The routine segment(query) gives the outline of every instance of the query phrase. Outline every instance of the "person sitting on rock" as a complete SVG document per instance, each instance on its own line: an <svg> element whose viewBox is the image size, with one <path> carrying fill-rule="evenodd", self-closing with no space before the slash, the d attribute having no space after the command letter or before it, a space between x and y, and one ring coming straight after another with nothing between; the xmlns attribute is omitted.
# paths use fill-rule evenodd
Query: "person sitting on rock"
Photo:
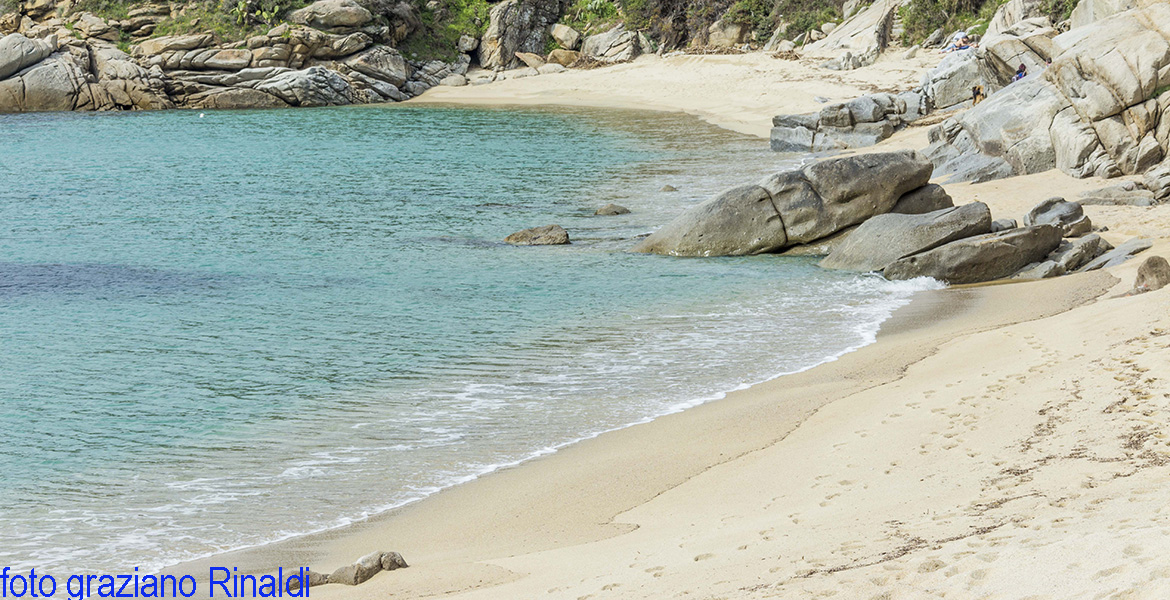
<svg viewBox="0 0 1170 600"><path fill-rule="evenodd" d="M946 48L940 51L942 53L947 53L967 49L973 46L973 45L968 35L964 32L959 32L952 41L952 43Z"/></svg>
<svg viewBox="0 0 1170 600"><path fill-rule="evenodd" d="M1017 70L1011 81L1018 81L1024 78L1027 74L1027 69L1025 64L1021 64Z"/></svg>

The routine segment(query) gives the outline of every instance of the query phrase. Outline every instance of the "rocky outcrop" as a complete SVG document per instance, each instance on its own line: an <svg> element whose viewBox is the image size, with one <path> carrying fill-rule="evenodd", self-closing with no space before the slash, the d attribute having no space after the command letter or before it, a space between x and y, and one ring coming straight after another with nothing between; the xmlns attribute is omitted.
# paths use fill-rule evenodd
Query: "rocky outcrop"
<svg viewBox="0 0 1170 600"><path fill-rule="evenodd" d="M1077 269L1077 272L1084 272L1118 265L1124 262L1129 258L1150 248L1152 244L1149 240L1140 238L1132 238L1099 256Z"/></svg>
<svg viewBox="0 0 1170 600"><path fill-rule="evenodd" d="M1082 192L1079 196L1078 202L1082 205L1117 206L1137 206L1146 207L1154 205L1158 202L1153 192L1137 185L1133 182L1125 182L1120 184Z"/></svg>
<svg viewBox="0 0 1170 600"><path fill-rule="evenodd" d="M509 244L526 246L535 245L560 245L569 244L570 240L567 232L563 227L554 224L527 229L516 232L506 237L504 241Z"/></svg>
<svg viewBox="0 0 1170 600"><path fill-rule="evenodd" d="M804 52L805 56L830 59L821 66L829 69L840 70L850 70L873 64L892 39L892 30L896 11L902 4L901 0L876 0L830 31L824 38L807 45Z"/></svg>
<svg viewBox="0 0 1170 600"><path fill-rule="evenodd" d="M932 174L929 162L917 152L892 152L831 159L811 164L800 169L775 174L754 185L737 187L688 210L634 247L632 251L682 256L746 255L780 251L789 246L813 242L890 210L904 194L926 184Z"/></svg>
<svg viewBox="0 0 1170 600"><path fill-rule="evenodd" d="M829 104L817 113L774 116L770 138L771 150L783 152L799 152L822 151L871 146L888 137L905 124L918 118L923 113L921 96L913 91L897 95L880 93L863 96L847 102Z"/></svg>
<svg viewBox="0 0 1170 600"><path fill-rule="evenodd" d="M976 283L1009 277L1028 265L1042 260L1061 243L1060 229L1050 225L1038 225L961 239L943 245L928 251L900 259L885 267L883 273L887 279L898 280L920 277L930 277L952 284Z"/></svg>
<svg viewBox="0 0 1170 600"><path fill-rule="evenodd" d="M638 56L642 51L639 36L632 32L626 31L623 25L619 25L609 31L588 37L584 41L581 52L584 56L592 60L605 63L611 63L628 61Z"/></svg>
<svg viewBox="0 0 1170 600"><path fill-rule="evenodd" d="M1170 3L1157 4L1121 13L1052 38L1054 61L1043 73L1008 86L981 104L931 130L930 156L942 173L954 173L961 178L974 179L1033 173L1055 168L1077 177L1146 173L1167 157L1170 146L1170 119L1164 118L1170 105L1170 94L1154 98L1154 93L1170 83L1170 9Z"/></svg>
<svg viewBox="0 0 1170 600"><path fill-rule="evenodd" d="M564 10L566 0L507 0L496 5L491 9L489 25L480 42L478 52L480 65L487 69L504 68L513 68L520 64L514 53L521 52L543 54L551 26L557 22Z"/></svg>
<svg viewBox="0 0 1170 600"><path fill-rule="evenodd" d="M957 207L946 208L923 214L914 215L889 213L875 216L865 221L819 264L824 268L860 271L881 271L888 265L901 258L926 251L956 240L990 232L991 218L990 210L984 203L976 202Z"/></svg>
<svg viewBox="0 0 1170 600"><path fill-rule="evenodd" d="M407 2L375 4L376 14L352 0L321 0L291 14L291 19L305 24L283 24L238 43L221 43L210 33L145 38L171 12L163 5L141 5L129 10L129 19L105 21L88 13L70 14L61 20L46 10L43 22L34 22L26 2L15 26L22 32L0 38L0 112L59 110L112 110L177 108L264 108L350 104L407 100L451 76L465 74L471 59L465 54L453 63L407 61L391 46L420 24L416 10ZM128 56L108 40L123 40L130 31L138 40ZM54 3L55 11L68 10Z"/></svg>

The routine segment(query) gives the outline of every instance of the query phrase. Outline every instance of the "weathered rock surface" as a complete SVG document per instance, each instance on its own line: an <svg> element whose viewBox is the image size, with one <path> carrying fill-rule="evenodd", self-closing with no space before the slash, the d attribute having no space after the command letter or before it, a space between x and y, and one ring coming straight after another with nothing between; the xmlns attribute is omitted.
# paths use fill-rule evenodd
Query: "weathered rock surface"
<svg viewBox="0 0 1170 600"><path fill-rule="evenodd" d="M923 214L955 206L952 199L942 186L935 184L928 184L905 194L901 197L890 211L890 213L905 214Z"/></svg>
<svg viewBox="0 0 1170 600"><path fill-rule="evenodd" d="M623 206L611 203L599 208L594 214L597 216L613 216L631 213L629 209Z"/></svg>
<svg viewBox="0 0 1170 600"><path fill-rule="evenodd" d="M598 61L608 63L621 62L631 60L641 54L642 50L639 38L635 33L626 31L623 25L619 25L607 32L587 37L584 41L581 52L585 57Z"/></svg>
<svg viewBox="0 0 1170 600"><path fill-rule="evenodd" d="M1153 192L1146 189L1140 189L1131 182L1125 184L1111 186L1083 192L1079 196L1078 202L1082 205L1127 206L1137 206L1146 207L1158 204Z"/></svg>
<svg viewBox="0 0 1170 600"><path fill-rule="evenodd" d="M992 222L991 229L992 233L1014 229L1019 226L1015 219L997 219Z"/></svg>
<svg viewBox="0 0 1170 600"><path fill-rule="evenodd" d="M1144 261L1138 270L1133 291L1135 293L1142 293L1161 289L1170 283L1170 263L1162 256L1151 256Z"/></svg>
<svg viewBox="0 0 1170 600"><path fill-rule="evenodd" d="M734 23L723 19L719 19L712 24L708 29L707 36L707 46L714 48L723 48L732 47L743 43L750 32L751 26L745 23Z"/></svg>
<svg viewBox="0 0 1170 600"><path fill-rule="evenodd" d="M1111 245L1097 234L1089 234L1077 239L1062 241L1058 248L1048 255L1048 259L1059 265L1063 272L1072 272L1108 251L1114 249Z"/></svg>
<svg viewBox="0 0 1170 600"><path fill-rule="evenodd" d="M822 67L838 70L849 70L871 65L891 41L895 14L901 4L900 0L876 0L839 25L821 39L805 46L806 56L830 58ZM818 35L823 32L814 30Z"/></svg>
<svg viewBox="0 0 1170 600"><path fill-rule="evenodd" d="M491 8L489 25L480 42L478 52L480 65L486 68L513 68L520 64L515 52L543 54L549 34L549 28L560 18L565 6L565 0L506 0Z"/></svg>
<svg viewBox="0 0 1170 600"><path fill-rule="evenodd" d="M562 49L554 49L548 56L548 62L552 64L558 64L565 67L569 67L580 58L580 53L575 51Z"/></svg>
<svg viewBox="0 0 1170 600"><path fill-rule="evenodd" d="M811 164L801 169L777 173L754 185L737 187L690 209L634 247L632 251L683 256L745 255L779 251L788 246L808 243L858 224L875 215L888 212L905 193L927 184L931 173L929 162L917 152L892 152L831 159Z"/></svg>
<svg viewBox="0 0 1170 600"><path fill-rule="evenodd" d="M1164 119L1170 96L1153 97L1154 92L1170 84L1170 30L1163 25L1170 21L1170 3L1163 2L1113 15L1051 38L1053 64L1039 74L1011 84L972 109L949 120L932 130L929 154L941 173L972 174L986 178L1038 172L1055 168L1077 177L1146 173L1166 158L1170 136L1170 119ZM1040 56L1042 49L1034 45L1030 48ZM971 165L983 162L985 166L974 170Z"/></svg>
<svg viewBox="0 0 1170 600"><path fill-rule="evenodd" d="M45 39L29 39L19 34L14 33L0 38L0 81L45 59L57 49L57 40L55 36Z"/></svg>
<svg viewBox="0 0 1170 600"><path fill-rule="evenodd" d="M505 242L512 245L558 245L569 244L570 240L567 232L563 227L554 224L527 229L513 233L505 238Z"/></svg>
<svg viewBox="0 0 1170 600"><path fill-rule="evenodd" d="M570 50L575 50L581 41L581 34L573 28L563 24L555 24L550 27L549 32L552 37L563 49Z"/></svg>
<svg viewBox="0 0 1170 600"><path fill-rule="evenodd" d="M327 583L334 583L354 586L364 583L383 570L394 570L408 566L399 553L395 552L379 552L371 553L360 558L353 564L339 568L325 578ZM310 588L314 583L310 581Z"/></svg>
<svg viewBox="0 0 1170 600"><path fill-rule="evenodd" d="M1053 197L1042 202L1029 211L1024 217L1024 226L1030 226L1044 224L1050 224L1059 227L1065 237L1078 237L1089 232L1092 228L1091 221L1084 213L1080 203L1070 202L1060 197Z"/></svg>
<svg viewBox="0 0 1170 600"><path fill-rule="evenodd" d="M310 5L292 12L289 16L289 20L296 23L321 29L344 28L358 28L373 20L373 14L354 0L317 0Z"/></svg>
<svg viewBox="0 0 1170 600"><path fill-rule="evenodd" d="M1131 238L1131 239L1108 251L1080 267L1076 272L1083 272L1090 271L1105 267L1110 267L1118 265L1124 262L1132 256L1142 252L1152 247L1152 241L1141 238Z"/></svg>
<svg viewBox="0 0 1170 600"><path fill-rule="evenodd" d="M772 150L782 152L802 152L823 151L870 146L888 137L905 124L921 116L921 98L914 92L898 95L879 93L859 97L850 101L830 104L817 113L782 115L774 117L770 140Z"/></svg>
<svg viewBox="0 0 1170 600"><path fill-rule="evenodd" d="M991 222L990 209L980 201L956 207L947 208L923 214L885 214L877 215L865 221L839 246L820 263L820 267L858 271L879 271L900 258L927 251L958 239L989 233Z"/></svg>
<svg viewBox="0 0 1170 600"><path fill-rule="evenodd" d="M1060 229L1050 225L1038 225L961 239L919 254L912 255L895 261L884 269L884 275L891 280L911 279L917 277L930 277L952 284L976 283L1009 277L1031 263L1040 262L1059 245L1061 238Z"/></svg>

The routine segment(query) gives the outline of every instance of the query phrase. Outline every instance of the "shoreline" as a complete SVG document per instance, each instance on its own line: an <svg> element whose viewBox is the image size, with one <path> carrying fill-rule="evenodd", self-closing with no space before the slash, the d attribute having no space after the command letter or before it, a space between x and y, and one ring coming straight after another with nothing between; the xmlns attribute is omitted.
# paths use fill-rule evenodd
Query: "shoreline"
<svg viewBox="0 0 1170 600"><path fill-rule="evenodd" d="M390 589L416 597L479 589L488 591L519 578L486 562L600 542L636 531L617 518L709 471L778 444L820 410L837 399L895 382L909 369L951 339L1061 314L1105 294L1118 281L1103 271L1089 274L1010 286L982 286L921 291L883 323L876 341L828 362L726 394L722 399L578 441L546 454L445 489L436 494L348 526L184 563L164 572L203 574L208 566L232 564L247 572L267 573L279 566L305 565L326 573L374 550L400 551L412 568L380 575L357 588L333 585L313 589L314 596L348 598L376 597ZM722 450L716 458L687 451L683 457L668 448L682 438L709 449L714 441ZM1022 288L1053 305L1019 307ZM485 514L502 508L515 495L524 506L513 514ZM596 498L597 487L623 490L619 498ZM748 414L752 432L739 431ZM451 565L459 564L459 575L450 579ZM632 462L655 465L652 473ZM571 491L580 492L581 498L565 498ZM664 462L675 463L663 473Z"/></svg>

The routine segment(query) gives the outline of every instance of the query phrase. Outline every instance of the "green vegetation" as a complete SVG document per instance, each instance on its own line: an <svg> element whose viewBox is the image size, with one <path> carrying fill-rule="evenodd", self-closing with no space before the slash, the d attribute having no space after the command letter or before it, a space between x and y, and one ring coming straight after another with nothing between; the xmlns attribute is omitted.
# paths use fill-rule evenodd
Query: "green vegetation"
<svg viewBox="0 0 1170 600"><path fill-rule="evenodd" d="M776 3L772 0L737 0L728 10L725 17L729 22L749 25L758 38L762 37L766 39L771 34L775 27L775 13Z"/></svg>
<svg viewBox="0 0 1170 600"><path fill-rule="evenodd" d="M566 10L565 14L561 21L579 31L587 33L591 33L605 29L619 21L619 7L611 0L575 0Z"/></svg>
<svg viewBox="0 0 1170 600"><path fill-rule="evenodd" d="M1059 23L1070 18L1072 12L1076 5L1078 0L1044 0L1043 5L1044 13L1049 16L1054 24Z"/></svg>
<svg viewBox="0 0 1170 600"><path fill-rule="evenodd" d="M940 27L948 34L957 30L964 29L972 33L980 34L985 31L988 23L996 10L1005 0L928 0L912 0L899 10L904 28L903 42L907 44L920 43Z"/></svg>
<svg viewBox="0 0 1170 600"><path fill-rule="evenodd" d="M789 23L786 33L786 37L791 40L830 21L837 21L841 19L840 5L831 0L780 0L777 5L778 20Z"/></svg>
<svg viewBox="0 0 1170 600"><path fill-rule="evenodd" d="M436 59L448 61L455 60L458 54L457 45L460 36L467 35L480 38L489 25L491 4L486 0L447 0L436 9L427 8L425 0L413 0L419 11L422 26L397 46L405 55L425 60Z"/></svg>
<svg viewBox="0 0 1170 600"><path fill-rule="evenodd" d="M19 0L0 0L0 15L11 13L17 11L19 7Z"/></svg>
<svg viewBox="0 0 1170 600"><path fill-rule="evenodd" d="M88 11L104 19L111 20L121 20L128 17L128 13L132 5L132 0L82 0L74 5L72 12L76 13Z"/></svg>
<svg viewBox="0 0 1170 600"><path fill-rule="evenodd" d="M1170 91L1170 85L1166 85L1158 87L1151 96L1151 98L1158 98L1163 94Z"/></svg>

